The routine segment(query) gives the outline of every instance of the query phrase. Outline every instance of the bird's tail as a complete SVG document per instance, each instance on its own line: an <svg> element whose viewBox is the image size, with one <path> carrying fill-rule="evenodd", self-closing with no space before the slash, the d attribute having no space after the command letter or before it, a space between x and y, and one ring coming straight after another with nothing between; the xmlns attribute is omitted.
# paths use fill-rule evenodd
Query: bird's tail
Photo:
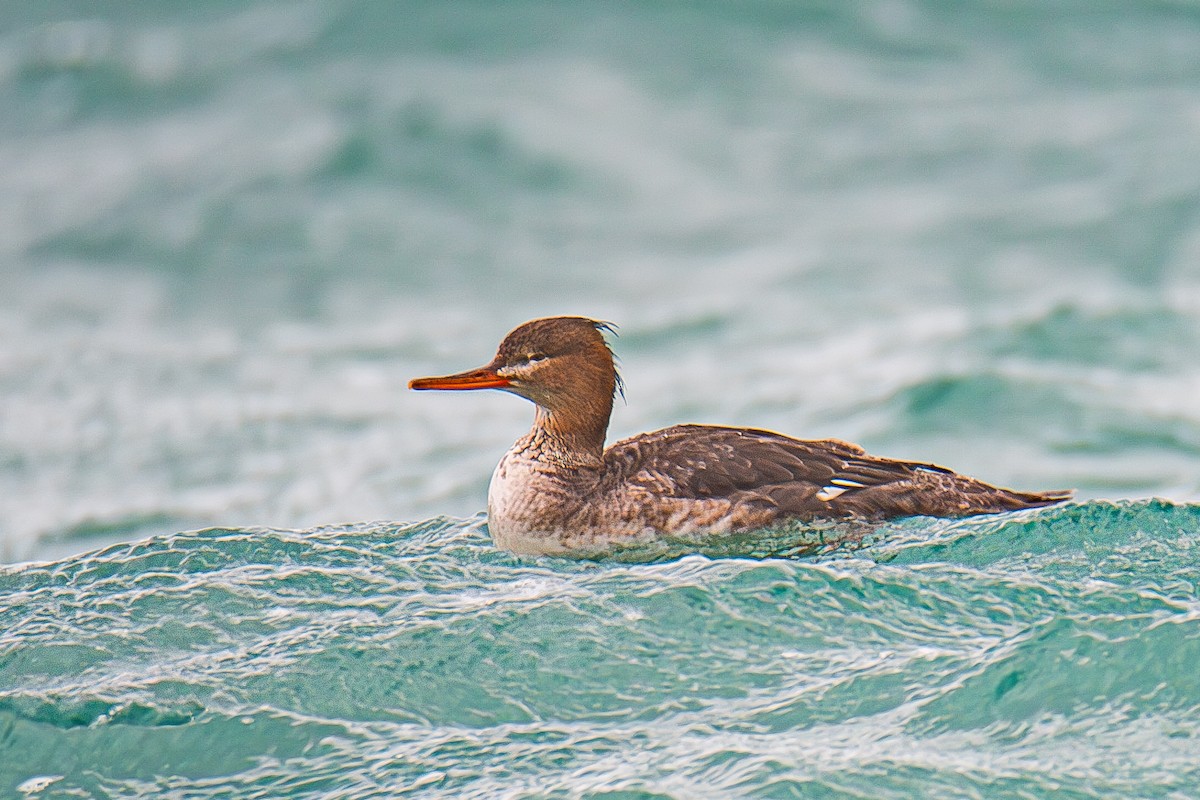
<svg viewBox="0 0 1200 800"><path fill-rule="evenodd" d="M1048 506L1066 502L1074 496L1074 490L1058 490L1042 492L1023 492L1008 490L1006 494L1011 502L1010 510Z"/></svg>

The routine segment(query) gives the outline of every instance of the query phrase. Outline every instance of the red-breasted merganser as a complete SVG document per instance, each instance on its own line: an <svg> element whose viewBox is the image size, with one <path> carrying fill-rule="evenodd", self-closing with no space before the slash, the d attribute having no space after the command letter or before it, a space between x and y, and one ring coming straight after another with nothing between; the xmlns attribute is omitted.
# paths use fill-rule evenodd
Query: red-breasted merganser
<svg viewBox="0 0 1200 800"><path fill-rule="evenodd" d="M502 457L490 481L487 525L497 546L519 553L560 553L599 550L607 546L655 538L745 532L790 522L874 521L913 516L957 517L1052 505L1069 499L1071 492L1026 493L995 487L936 465L870 456L861 447L835 439L799 440L766 430L687 424L639 435L603 447L615 396L621 385L604 333L609 325L580 316L531 320L509 333L488 365L454 375L413 379L409 388L451 390L500 389L522 396L537 405L533 428Z"/></svg>

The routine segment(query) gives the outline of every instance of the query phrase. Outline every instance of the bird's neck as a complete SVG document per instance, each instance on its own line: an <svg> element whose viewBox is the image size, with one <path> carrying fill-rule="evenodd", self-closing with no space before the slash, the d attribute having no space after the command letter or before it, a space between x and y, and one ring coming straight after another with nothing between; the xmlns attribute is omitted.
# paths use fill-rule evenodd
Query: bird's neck
<svg viewBox="0 0 1200 800"><path fill-rule="evenodd" d="M538 405L533 426L528 436L529 445L536 459L572 467L599 467L602 461L610 407L606 409L579 409L551 411Z"/></svg>

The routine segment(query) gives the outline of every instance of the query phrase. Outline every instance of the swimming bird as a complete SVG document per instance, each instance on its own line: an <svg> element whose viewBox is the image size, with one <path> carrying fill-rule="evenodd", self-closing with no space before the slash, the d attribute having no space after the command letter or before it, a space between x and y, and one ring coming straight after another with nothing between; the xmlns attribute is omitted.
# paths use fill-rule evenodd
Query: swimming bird
<svg viewBox="0 0 1200 800"><path fill-rule="evenodd" d="M1072 492L1027 493L996 487L937 465L870 456L859 446L835 439L801 440L768 430L693 424L677 425L604 445L616 392L623 390L605 334L611 325L584 317L565 316L539 319L522 324L505 337L491 362L477 369L445 376L413 379L408 386L416 390L500 389L526 398L537 406L532 429L502 457L491 479L488 496L488 527L496 546L519 553L556 554L594 550L653 538L742 533L787 523L872 522L911 516L959 517L1051 505L1068 500Z"/></svg>

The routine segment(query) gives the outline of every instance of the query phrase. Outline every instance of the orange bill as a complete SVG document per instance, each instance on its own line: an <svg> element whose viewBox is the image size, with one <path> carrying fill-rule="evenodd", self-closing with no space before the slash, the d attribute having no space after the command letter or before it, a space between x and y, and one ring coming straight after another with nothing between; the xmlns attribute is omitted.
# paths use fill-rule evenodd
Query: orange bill
<svg viewBox="0 0 1200 800"><path fill-rule="evenodd" d="M511 385L509 380L499 376L493 368L489 366L447 376L418 378L409 381L409 388L416 390L463 390L505 388Z"/></svg>

